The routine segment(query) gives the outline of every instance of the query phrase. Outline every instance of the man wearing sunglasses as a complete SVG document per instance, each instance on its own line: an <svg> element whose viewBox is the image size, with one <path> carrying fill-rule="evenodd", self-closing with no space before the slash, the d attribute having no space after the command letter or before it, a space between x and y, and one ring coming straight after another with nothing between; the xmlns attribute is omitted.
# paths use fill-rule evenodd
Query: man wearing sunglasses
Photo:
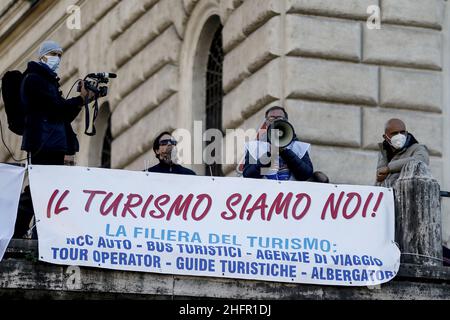
<svg viewBox="0 0 450 320"><path fill-rule="evenodd" d="M388 187L392 187L398 178L403 167L411 160L419 160L429 165L429 154L426 146L418 143L418 142L412 134L407 132L405 123L399 119L390 119L385 126L385 132L383 135L384 141L379 144L380 149L377 169L376 184Z"/></svg>
<svg viewBox="0 0 450 320"><path fill-rule="evenodd" d="M177 144L177 142L172 136L169 132L163 132L156 137L153 144L153 150L157 159L158 159L160 163L146 170L149 172L164 173L178 174L191 175L195 175L195 172L178 164L174 163L175 155L175 147Z"/></svg>

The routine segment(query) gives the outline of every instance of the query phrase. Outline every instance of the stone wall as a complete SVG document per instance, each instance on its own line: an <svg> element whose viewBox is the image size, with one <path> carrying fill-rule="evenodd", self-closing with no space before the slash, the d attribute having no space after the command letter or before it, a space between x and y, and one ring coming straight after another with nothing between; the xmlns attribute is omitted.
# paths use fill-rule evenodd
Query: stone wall
<svg viewBox="0 0 450 320"><path fill-rule="evenodd" d="M442 182L443 126L443 92L442 73L443 45L444 1L297 1L256 1L249 0L232 13L224 29L224 46L227 53L224 65L225 110L232 111L224 114L224 127L242 126L251 127L255 123L247 124L249 116L261 109L273 104L282 103L286 105L301 138L313 144L312 155L316 168L327 172L333 182L344 183L371 184L374 179L377 144L380 141L385 121L391 117L400 117L405 120L411 132L431 149L433 173ZM370 30L366 27L367 7L374 4L380 5L382 14L382 30ZM262 48L255 43L264 44Z"/></svg>
<svg viewBox="0 0 450 320"><path fill-rule="evenodd" d="M448 300L450 296L450 268L441 266L425 266L402 263L396 276L392 281L380 285L363 287L318 285L227 278L174 275L58 265L37 261L37 243L33 241L13 240L0 266L0 297L18 299L51 299L58 300L79 299L83 300L90 299L144 299L148 300L155 299L248 299L257 300L261 299L278 300Z"/></svg>

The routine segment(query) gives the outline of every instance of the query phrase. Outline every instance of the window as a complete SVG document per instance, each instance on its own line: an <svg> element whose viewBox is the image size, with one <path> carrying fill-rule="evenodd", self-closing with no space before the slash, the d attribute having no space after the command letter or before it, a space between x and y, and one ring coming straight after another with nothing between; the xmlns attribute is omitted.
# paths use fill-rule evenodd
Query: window
<svg viewBox="0 0 450 320"><path fill-rule="evenodd" d="M224 54L222 44L222 27L220 24L214 35L209 51L206 74L206 130L211 129L218 129L222 132L222 111L223 89L223 78L222 74ZM214 164L206 166L206 175L223 176L222 167L220 163L214 163ZM221 150L216 150L210 155L219 157L222 156L215 153ZM213 139L209 144L214 143Z"/></svg>

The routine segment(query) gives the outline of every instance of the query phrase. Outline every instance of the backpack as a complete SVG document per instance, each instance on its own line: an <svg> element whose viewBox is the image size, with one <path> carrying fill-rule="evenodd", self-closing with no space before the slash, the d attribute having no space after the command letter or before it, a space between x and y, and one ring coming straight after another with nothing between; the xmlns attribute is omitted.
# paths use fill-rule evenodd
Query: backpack
<svg viewBox="0 0 450 320"><path fill-rule="evenodd" d="M18 135L23 135L24 131L25 123L25 106L24 102L22 98L22 92L23 90L22 85L25 75L19 71L15 70L6 72L2 79L2 95L9 128L12 132Z"/></svg>

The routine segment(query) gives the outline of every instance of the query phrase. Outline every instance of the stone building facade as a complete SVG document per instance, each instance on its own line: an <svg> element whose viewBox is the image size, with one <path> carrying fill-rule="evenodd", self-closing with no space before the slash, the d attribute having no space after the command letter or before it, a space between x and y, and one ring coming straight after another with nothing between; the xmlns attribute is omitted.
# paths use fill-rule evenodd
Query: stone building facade
<svg viewBox="0 0 450 320"><path fill-rule="evenodd" d="M213 42L221 38L220 58L222 91L211 96L217 98L221 130L240 128L246 130L258 127L268 106L279 104L286 106L299 137L312 145L311 157L316 170L326 171L333 183L373 185L377 158L377 143L381 141L385 121L393 117L402 118L419 141L426 144L430 150L432 171L444 191L450 189L450 87L449 49L450 5L446 0L97 0L42 0L23 1L3 0L0 5L0 74L11 69L24 69L28 60L35 59L38 46L45 39L57 40L65 48L60 74L65 94L75 81L90 72L116 72L120 77L111 82L109 95L102 102L97 123L97 135L91 138L83 134L83 115L79 116L77 125L81 148L76 160L79 165L92 166L109 165L114 168L138 170L155 161L151 142L158 132L183 128L194 133L194 120L207 122L207 72ZM6 143L14 152L16 158L20 157L20 138L7 131L5 114L0 103L0 118ZM444 241L450 245L450 209L443 199ZM371 14L370 5L380 8L381 29L369 29ZM70 29L70 23L77 13L72 5L79 6L81 28ZM235 176L235 163L222 166L225 175ZM3 146L0 150L0 162L12 161L9 154ZM203 165L193 165L198 174L205 174Z"/></svg>

